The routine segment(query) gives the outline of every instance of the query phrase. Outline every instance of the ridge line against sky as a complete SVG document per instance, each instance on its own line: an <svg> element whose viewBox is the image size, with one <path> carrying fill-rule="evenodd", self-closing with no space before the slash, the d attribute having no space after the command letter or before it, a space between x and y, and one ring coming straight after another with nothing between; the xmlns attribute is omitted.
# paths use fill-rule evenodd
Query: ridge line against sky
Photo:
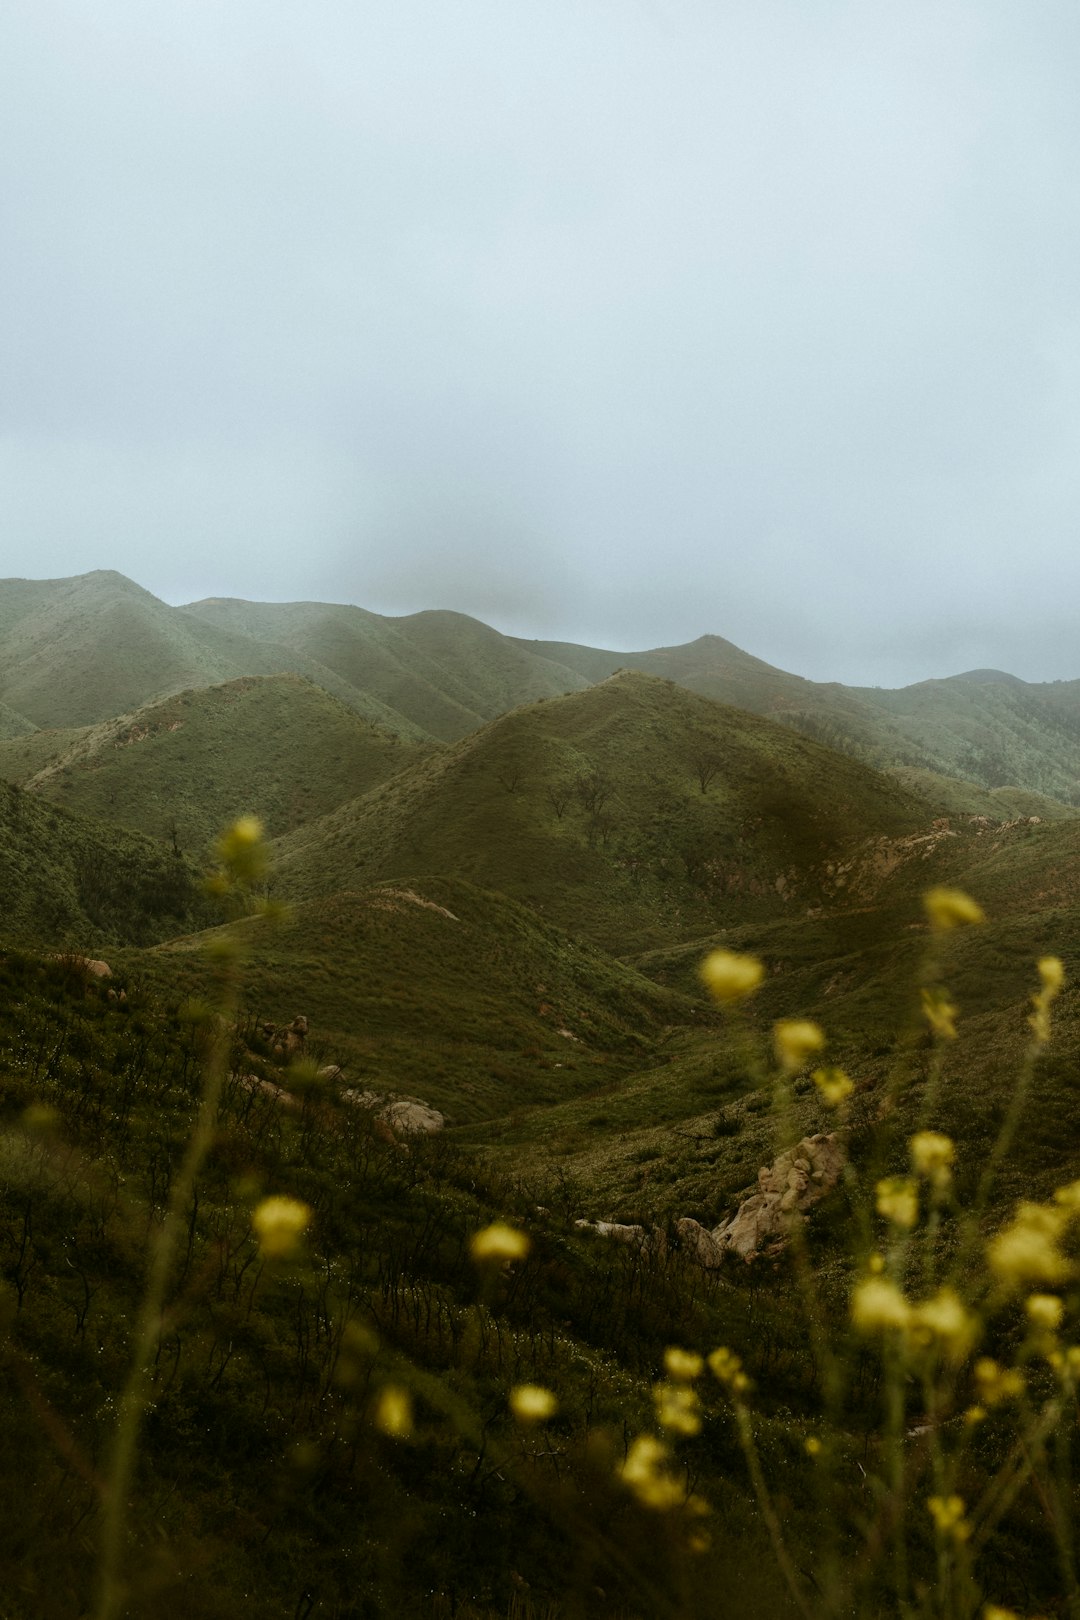
<svg viewBox="0 0 1080 1620"><path fill-rule="evenodd" d="M202 592L192 597L170 601L150 586L115 569L97 568L72 576L9 576L9 579L34 583L67 584L100 573L114 573L170 608L194 608L203 603L239 602L248 605L313 605L329 607L351 607L391 619L426 612L465 612L432 603L403 613L385 612L366 603L318 598L302 594L295 597L256 597L233 593ZM772 663L753 647L736 644L720 630L707 629L680 642L644 641L637 645L619 647L604 643L560 635L522 636L476 614L468 614L473 618L511 639L529 642L575 645L594 651L631 655L671 650L707 639L718 639L735 646L736 650L768 664L781 673L828 684L836 684L840 677L808 675L797 668ZM931 671L912 682L897 683L903 685L973 673L997 673L1012 679L1016 673L998 665L983 665ZM854 687L878 686L890 690L885 683L851 681L839 683ZM0 589L8 581L0 577ZM1069 680L1077 677L1063 676L1056 679Z"/></svg>
<svg viewBox="0 0 1080 1620"><path fill-rule="evenodd" d="M404 0L218 1L13 0L0 19L0 565L71 576L109 559L174 604L204 594L350 600L386 614L450 607L520 636L636 650L717 633L775 666L850 684L889 686L984 666L1039 680L1078 676L1080 347L1080 11L1071 0L917 0L890 10L843 0L519 0Z"/></svg>

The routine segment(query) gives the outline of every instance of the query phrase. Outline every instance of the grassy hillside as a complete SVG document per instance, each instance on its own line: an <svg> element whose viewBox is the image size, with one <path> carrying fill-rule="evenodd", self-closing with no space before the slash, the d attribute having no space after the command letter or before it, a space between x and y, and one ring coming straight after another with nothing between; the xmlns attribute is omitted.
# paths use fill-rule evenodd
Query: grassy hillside
<svg viewBox="0 0 1080 1620"><path fill-rule="evenodd" d="M93 952L120 943L149 944L213 921L213 910L204 898L193 866L143 836L50 806L12 784L0 783L0 941L20 944L39 943Z"/></svg>
<svg viewBox="0 0 1080 1620"><path fill-rule="evenodd" d="M520 899L557 924L619 953L680 938L753 915L770 916L814 904L823 894L825 864L873 833L908 833L927 819L927 806L889 779L756 716L718 705L663 681L628 673L583 692L518 710L279 843L281 890L301 898L415 872L455 875Z"/></svg>
<svg viewBox="0 0 1080 1620"><path fill-rule="evenodd" d="M22 782L27 791L61 805L146 833L203 860L220 828L241 814L259 815L271 835L279 835L365 791L437 745L404 743L298 676L248 678L179 694L111 721L77 731L41 731L0 747L0 776Z"/></svg>
<svg viewBox="0 0 1080 1620"><path fill-rule="evenodd" d="M940 807L945 815L960 817L967 815L985 816L996 823L1034 816L1044 820L1075 819L1080 813L1077 806L1028 789L1012 787L987 788L968 780L914 767L889 767L888 773L908 789Z"/></svg>
<svg viewBox="0 0 1080 1620"><path fill-rule="evenodd" d="M436 737L454 741L494 717L529 700L583 687L588 682L573 670L534 653L473 618L456 613L432 611L399 618L385 618L355 607L315 603L269 604L214 599L192 604L184 611L195 619L261 640L270 640L318 658L354 688L371 694Z"/></svg>
<svg viewBox="0 0 1080 1620"><path fill-rule="evenodd" d="M572 667L589 680L599 680L621 667L652 673L723 702L766 715L879 768L908 767L963 778L987 788L1017 787L1069 802L1077 801L1080 760L1080 682L1028 683L997 671L979 671L893 690L813 682L768 665L717 636L708 634L689 644L640 652L609 652L552 642L524 642L520 645Z"/></svg>
<svg viewBox="0 0 1080 1620"><path fill-rule="evenodd" d="M117 572L99 571L69 579L45 581L0 580L0 701L41 727L79 726L101 721L173 692L247 676L295 672L328 689L368 719L406 737L419 738L421 730L370 695L355 689L315 658L206 623L169 606Z"/></svg>
<svg viewBox="0 0 1080 1620"><path fill-rule="evenodd" d="M33 723L26 719L4 704L0 702L0 741L23 736L33 732L34 728Z"/></svg>
<svg viewBox="0 0 1080 1620"><path fill-rule="evenodd" d="M252 1015L283 1024L302 1012L311 1023L311 1041L326 1059L343 1065L351 1084L416 1093L445 1112L454 1122L510 1116L523 1107L579 1094L640 1066L644 1053L668 1039L674 1026L714 1023L681 994L665 989L539 919L525 907L457 880L428 878L383 884L298 905L283 925L269 931L257 919L243 926L249 946L244 1002ZM205 994L209 972L199 936L118 958L131 975L167 994Z"/></svg>

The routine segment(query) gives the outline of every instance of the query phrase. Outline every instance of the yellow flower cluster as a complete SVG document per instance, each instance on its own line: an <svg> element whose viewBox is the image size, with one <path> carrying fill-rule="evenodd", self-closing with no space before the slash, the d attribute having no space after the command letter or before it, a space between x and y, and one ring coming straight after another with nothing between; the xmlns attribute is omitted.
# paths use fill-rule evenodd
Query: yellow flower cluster
<svg viewBox="0 0 1080 1620"><path fill-rule="evenodd" d="M503 1262L523 1259L528 1255L531 1244L527 1235L503 1222L495 1222L473 1235L470 1241L470 1252L473 1260L478 1262L495 1261Z"/></svg>
<svg viewBox="0 0 1080 1620"><path fill-rule="evenodd" d="M265 878L269 863L268 851L264 840L262 823L253 815L237 819L219 838L215 851L221 866L221 872L210 880L209 886L214 893L227 894L234 889L250 889Z"/></svg>
<svg viewBox="0 0 1080 1620"><path fill-rule="evenodd" d="M653 1397L659 1426L668 1431L688 1436L696 1435L701 1430L700 1401L698 1395L687 1383L660 1382L653 1387Z"/></svg>
<svg viewBox="0 0 1080 1620"><path fill-rule="evenodd" d="M894 1332L902 1334L906 1348L912 1351L936 1350L948 1361L958 1363L964 1360L978 1336L979 1323L952 1289L945 1287L921 1303L909 1302L895 1282L877 1272L863 1279L853 1291L851 1307L852 1320L857 1330L869 1336Z"/></svg>
<svg viewBox="0 0 1080 1620"><path fill-rule="evenodd" d="M933 1496L928 1499L927 1505L939 1534L943 1536L949 1536L958 1541L968 1540L972 1530L965 1518L965 1503L962 1497L955 1495L945 1496Z"/></svg>
<svg viewBox="0 0 1080 1620"><path fill-rule="evenodd" d="M704 1359L700 1354L675 1347L669 1347L664 1351L664 1369L670 1378L682 1381L692 1381L704 1372Z"/></svg>
<svg viewBox="0 0 1080 1620"><path fill-rule="evenodd" d="M778 1063L787 1073L793 1073L802 1067L809 1056L825 1047L826 1037L820 1026L810 1020L800 1019L779 1020L774 1026L774 1049Z"/></svg>
<svg viewBox="0 0 1080 1620"><path fill-rule="evenodd" d="M909 1230L917 1224L919 1214L917 1185L911 1177L891 1177L878 1182L876 1189L876 1208L878 1213L902 1229Z"/></svg>
<svg viewBox="0 0 1080 1620"><path fill-rule="evenodd" d="M1022 1398L1025 1388L1025 1378L1017 1368L1004 1368L991 1357L980 1357L975 1363L973 1371L982 1406L991 1407Z"/></svg>
<svg viewBox="0 0 1080 1620"><path fill-rule="evenodd" d="M1038 960L1037 967L1040 979L1040 989L1032 997L1033 1011L1028 1020L1038 1043L1043 1044L1050 1039L1050 1006L1059 993L1064 983L1064 969L1061 960L1054 956L1045 956Z"/></svg>
<svg viewBox="0 0 1080 1620"><path fill-rule="evenodd" d="M938 885L923 894L923 905L933 931L939 933L948 932L960 927L983 924L986 920L984 912L977 902L961 890Z"/></svg>
<svg viewBox="0 0 1080 1620"><path fill-rule="evenodd" d="M946 1186L951 1178L951 1170L955 1155L955 1147L951 1138L940 1132L925 1130L912 1135L909 1145L912 1166L917 1175L926 1178L939 1188Z"/></svg>
<svg viewBox="0 0 1080 1620"><path fill-rule="evenodd" d="M841 1068L832 1067L815 1070L812 1077L822 1102L829 1107L836 1107L843 1103L854 1091L854 1083Z"/></svg>
<svg viewBox="0 0 1080 1620"><path fill-rule="evenodd" d="M933 1033L943 1039L957 1039L955 1020L958 1010L955 1004L950 1001L945 990L924 988L920 992L922 1010Z"/></svg>
<svg viewBox="0 0 1080 1620"><path fill-rule="evenodd" d="M262 1200L252 1213L252 1227L259 1242L260 1254L265 1258L273 1259L288 1258L296 1251L303 1234L311 1222L313 1211L306 1203L284 1195L276 1195Z"/></svg>
<svg viewBox="0 0 1080 1620"><path fill-rule="evenodd" d="M685 1490L667 1469L672 1455L669 1447L652 1436L642 1435L634 1439L618 1472L621 1479L642 1505L657 1511L669 1511L679 1506L685 1499Z"/></svg>
<svg viewBox="0 0 1080 1620"><path fill-rule="evenodd" d="M700 965L699 975L711 995L722 1005L733 1005L753 994L763 980L765 969L761 961L754 957L720 949L709 954Z"/></svg>
<svg viewBox="0 0 1080 1620"><path fill-rule="evenodd" d="M1058 1296L1042 1293L1033 1293L1025 1302L1026 1313L1033 1327L1041 1332L1050 1333L1056 1332L1060 1325L1064 1310L1063 1302Z"/></svg>
<svg viewBox="0 0 1080 1620"><path fill-rule="evenodd" d="M531 1384L522 1384L512 1388L509 1397L509 1403L512 1413L519 1423L530 1425L546 1421L554 1415L558 1408L558 1401L553 1392L542 1386Z"/></svg>
<svg viewBox="0 0 1080 1620"><path fill-rule="evenodd" d="M749 1390L750 1380L743 1370L740 1358L726 1347L719 1347L706 1358L709 1368L717 1379L736 1395L741 1395Z"/></svg>
<svg viewBox="0 0 1080 1620"><path fill-rule="evenodd" d="M372 1416L373 1424L379 1431L392 1438L405 1438L411 1433L413 1425L412 1401L408 1390L399 1385L387 1385L380 1392L376 1400Z"/></svg>
<svg viewBox="0 0 1080 1620"><path fill-rule="evenodd" d="M1021 1202L1012 1221L987 1244L987 1259L999 1282L1006 1288L1015 1289L1027 1284L1057 1284L1071 1275L1074 1268L1059 1246L1073 1212L1062 1199L1059 1207L1029 1202Z"/></svg>

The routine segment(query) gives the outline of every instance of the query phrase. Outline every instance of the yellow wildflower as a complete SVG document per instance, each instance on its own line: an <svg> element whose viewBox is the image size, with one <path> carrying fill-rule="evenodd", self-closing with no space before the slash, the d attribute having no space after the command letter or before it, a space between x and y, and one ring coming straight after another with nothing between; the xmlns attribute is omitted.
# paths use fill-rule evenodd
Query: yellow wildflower
<svg viewBox="0 0 1080 1620"><path fill-rule="evenodd" d="M934 1034L944 1039L957 1039L955 1020L958 1009L943 990L923 988L920 995L923 1012Z"/></svg>
<svg viewBox="0 0 1080 1620"><path fill-rule="evenodd" d="M1044 1293L1034 1293L1028 1297L1025 1303L1026 1314L1034 1327L1043 1331L1054 1332L1060 1325L1064 1310L1063 1302L1058 1296Z"/></svg>
<svg viewBox="0 0 1080 1620"><path fill-rule="evenodd" d="M966 1357L978 1335L978 1321L966 1308L953 1290L946 1287L941 1289L933 1296L912 1309L909 1326L909 1333L914 1344L924 1347L935 1343L947 1360L957 1364Z"/></svg>
<svg viewBox="0 0 1080 1620"><path fill-rule="evenodd" d="M925 1129L913 1135L909 1144L912 1166L916 1173L929 1179L939 1186L948 1182L955 1155L955 1146L951 1138L943 1133Z"/></svg>
<svg viewBox="0 0 1080 1620"><path fill-rule="evenodd" d="M878 1213L899 1227L910 1230L918 1221L918 1196L916 1183L910 1177L891 1177L878 1182L876 1189L876 1208Z"/></svg>
<svg viewBox="0 0 1080 1620"><path fill-rule="evenodd" d="M809 1056L823 1048L826 1038L820 1026L809 1020L799 1019L779 1020L774 1026L774 1048L778 1062L789 1073L799 1069Z"/></svg>
<svg viewBox="0 0 1080 1620"><path fill-rule="evenodd" d="M699 967L699 975L712 996L723 1005L733 1005L754 993L761 984L765 971L763 963L754 956L739 954L723 948L709 954Z"/></svg>
<svg viewBox="0 0 1080 1620"><path fill-rule="evenodd" d="M939 1534L948 1535L959 1541L967 1540L971 1533L970 1528L964 1517L965 1505L963 1498L957 1495L951 1495L947 1497L933 1496L928 1499L927 1505Z"/></svg>
<svg viewBox="0 0 1080 1620"><path fill-rule="evenodd" d="M407 1389L397 1385L387 1385L380 1391L375 1404L372 1419L375 1427L391 1438L405 1438L411 1433L413 1424L412 1399Z"/></svg>
<svg viewBox="0 0 1080 1620"><path fill-rule="evenodd" d="M749 1389L749 1380L743 1371L740 1358L726 1347L719 1347L707 1357L708 1366L718 1381L725 1385L735 1393L741 1393Z"/></svg>
<svg viewBox="0 0 1080 1620"><path fill-rule="evenodd" d="M662 1383L654 1385L653 1394L658 1422L661 1428L685 1435L695 1435L701 1430L700 1402L696 1392L685 1384Z"/></svg>
<svg viewBox="0 0 1080 1620"><path fill-rule="evenodd" d="M651 1436L642 1434L632 1441L625 1460L618 1471L621 1479L643 1505L658 1511L667 1511L680 1505L685 1493L677 1481L665 1470L671 1456L670 1448Z"/></svg>
<svg viewBox="0 0 1080 1620"><path fill-rule="evenodd" d="M522 1424L532 1424L546 1421L554 1415L558 1407L558 1401L553 1392L542 1386L531 1384L522 1384L512 1388L509 1395L509 1404L515 1418Z"/></svg>
<svg viewBox="0 0 1080 1620"><path fill-rule="evenodd" d="M1022 1620L1016 1612L994 1604L986 1604L983 1609L981 1620Z"/></svg>
<svg viewBox="0 0 1080 1620"><path fill-rule="evenodd" d="M1071 1214L1076 1214L1080 1209L1080 1181L1074 1181L1055 1190L1054 1197L1055 1202Z"/></svg>
<svg viewBox="0 0 1080 1620"><path fill-rule="evenodd" d="M987 1411L985 1407L975 1404L966 1409L963 1415L963 1421L969 1426L973 1427L986 1419Z"/></svg>
<svg viewBox="0 0 1080 1620"><path fill-rule="evenodd" d="M819 1455L822 1450L822 1442L818 1437L811 1435L806 1438L804 1442L804 1449L807 1455L813 1458Z"/></svg>
<svg viewBox="0 0 1080 1620"><path fill-rule="evenodd" d="M1056 997L1063 986L1065 977L1063 963L1059 957L1047 955L1039 959L1037 963L1037 968L1044 992Z"/></svg>
<svg viewBox="0 0 1080 1620"><path fill-rule="evenodd" d="M1024 1394L1025 1380L1023 1375L1017 1368L1004 1368L991 1357L981 1357L975 1362L973 1371L981 1402L985 1407L993 1407L1007 1401L1019 1399Z"/></svg>
<svg viewBox="0 0 1080 1620"><path fill-rule="evenodd" d="M854 1083L842 1069L833 1067L814 1071L812 1078L823 1102L829 1107L840 1106L854 1091Z"/></svg>
<svg viewBox="0 0 1080 1620"><path fill-rule="evenodd" d="M1038 1042L1044 1043L1050 1039L1050 1006L1059 993L1064 983L1064 967L1059 957L1047 956L1039 959L1037 964L1041 985L1040 990L1032 996L1033 1011L1028 1020Z"/></svg>
<svg viewBox="0 0 1080 1620"><path fill-rule="evenodd" d="M1057 1284L1070 1275L1073 1268L1058 1246L1068 1219L1066 1211L1025 1201L1019 1205L1014 1220L987 1245L988 1262L1000 1281L1010 1287L1018 1287L1026 1283Z"/></svg>
<svg viewBox="0 0 1080 1620"><path fill-rule="evenodd" d="M252 1226L259 1243L261 1256L272 1259L285 1258L294 1253L304 1232L312 1221L313 1211L306 1203L287 1196L277 1195L262 1200L252 1213Z"/></svg>
<svg viewBox="0 0 1080 1620"><path fill-rule="evenodd" d="M664 1356L664 1367L670 1378L683 1381L690 1381L700 1376L704 1369L704 1360L702 1355L675 1347L667 1347Z"/></svg>
<svg viewBox="0 0 1080 1620"><path fill-rule="evenodd" d="M947 932L960 927L985 923L985 914L977 902L961 890L938 885L923 895L923 905L932 929L936 932Z"/></svg>
<svg viewBox="0 0 1080 1620"><path fill-rule="evenodd" d="M264 841L262 824L254 815L240 818L222 833L216 845L216 853L221 863L226 888L231 884L250 887L265 877L268 866L268 852Z"/></svg>
<svg viewBox="0 0 1080 1620"><path fill-rule="evenodd" d="M853 1291L851 1309L853 1323L859 1331L869 1334L907 1328L911 1318L911 1307L895 1283L881 1275L873 1275L860 1282Z"/></svg>
<svg viewBox="0 0 1080 1620"><path fill-rule="evenodd" d="M473 1259L479 1262L491 1260L504 1261L523 1259L529 1252L531 1244L528 1236L503 1222L495 1222L474 1234L470 1241L470 1252Z"/></svg>

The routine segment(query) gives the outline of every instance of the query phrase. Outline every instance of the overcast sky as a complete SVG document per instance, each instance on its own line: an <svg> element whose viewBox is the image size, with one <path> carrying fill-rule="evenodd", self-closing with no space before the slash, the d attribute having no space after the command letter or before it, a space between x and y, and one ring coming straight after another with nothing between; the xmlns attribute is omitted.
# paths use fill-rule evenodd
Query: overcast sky
<svg viewBox="0 0 1080 1620"><path fill-rule="evenodd" d="M888 685L988 664L1034 679L1080 677L1080 5L1057 0L327 0L4 0L0 29L0 574L40 577L115 567L173 603L208 595L348 600L384 613L452 606L511 632L633 649L718 633L776 664L815 677Z"/></svg>

